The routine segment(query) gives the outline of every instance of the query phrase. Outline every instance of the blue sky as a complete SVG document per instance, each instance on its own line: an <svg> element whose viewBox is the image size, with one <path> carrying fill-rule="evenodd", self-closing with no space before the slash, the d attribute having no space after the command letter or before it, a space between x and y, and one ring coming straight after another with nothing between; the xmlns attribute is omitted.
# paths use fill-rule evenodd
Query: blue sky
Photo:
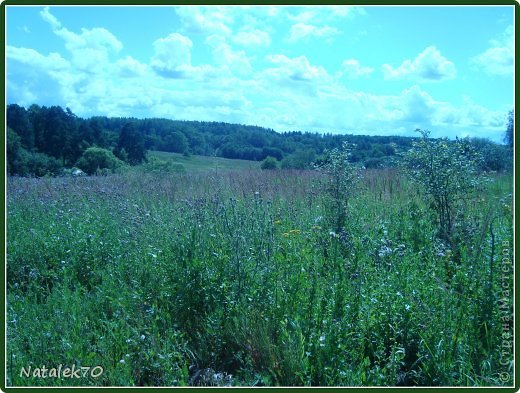
<svg viewBox="0 0 520 393"><path fill-rule="evenodd" d="M508 111L513 108L514 42L514 10L512 6L466 6L462 7L390 6L357 7L345 6L227 6L136 7L120 6L87 7L71 6L6 6L7 102L23 105L62 105L83 118L95 115L169 118L173 119L220 121L264 126L280 131L298 130L337 133L392 135L413 135L416 128L430 129L434 136L473 136L502 141Z"/></svg>

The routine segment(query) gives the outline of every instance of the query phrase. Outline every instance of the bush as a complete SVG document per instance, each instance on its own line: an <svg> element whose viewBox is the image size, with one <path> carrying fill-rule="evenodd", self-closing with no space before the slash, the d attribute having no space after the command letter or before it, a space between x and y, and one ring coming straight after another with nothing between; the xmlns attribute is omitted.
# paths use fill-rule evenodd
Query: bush
<svg viewBox="0 0 520 393"><path fill-rule="evenodd" d="M276 170L278 167L277 161L274 157L268 156L263 161L261 165L261 169L264 170Z"/></svg>
<svg viewBox="0 0 520 393"><path fill-rule="evenodd" d="M311 169L316 157L315 158L315 153L313 149L306 150L298 150L283 159L281 163L283 169L301 169L299 170Z"/></svg>
<svg viewBox="0 0 520 393"><path fill-rule="evenodd" d="M86 149L82 156L78 161L76 165L78 167L82 170L89 175L93 175L100 170L107 170L110 172L114 172L115 170L123 165L123 162L119 159L110 151L106 149L95 147L91 147Z"/></svg>
<svg viewBox="0 0 520 393"><path fill-rule="evenodd" d="M30 175L39 177L59 174L63 167L62 161L56 159L45 154L37 152L31 152L22 147L20 136L9 127L7 130L7 173L10 175L30 176Z"/></svg>
<svg viewBox="0 0 520 393"><path fill-rule="evenodd" d="M155 157L151 157L146 164L143 165L143 169L147 172L156 173L186 173L186 169L183 165L179 163L175 163L170 160L163 160Z"/></svg>
<svg viewBox="0 0 520 393"><path fill-rule="evenodd" d="M431 139L429 131L417 130L423 136L418 142L414 142L412 149L407 152L404 157L404 164L412 181L419 185L424 193L431 199L432 206L437 215L440 237L446 240L450 240L454 226L455 214L460 204L478 185L477 170L483 159L468 140L462 140L450 141L445 138L439 139Z"/></svg>
<svg viewBox="0 0 520 393"><path fill-rule="evenodd" d="M356 183L358 179L358 173L355 167L350 161L351 153L355 146L344 142L341 149L334 149L328 152L324 161L316 168L326 174L328 178L325 191L328 198L327 205L327 212L329 221L334 227L336 234L343 230L347 217L348 202L354 191Z"/></svg>

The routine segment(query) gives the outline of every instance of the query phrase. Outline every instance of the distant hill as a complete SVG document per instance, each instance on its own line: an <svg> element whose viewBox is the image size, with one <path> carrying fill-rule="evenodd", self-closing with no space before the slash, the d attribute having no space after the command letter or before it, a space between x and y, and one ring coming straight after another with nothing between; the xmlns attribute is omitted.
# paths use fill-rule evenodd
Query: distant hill
<svg viewBox="0 0 520 393"><path fill-rule="evenodd" d="M355 144L350 160L368 168L395 166L398 159L398 154L409 149L416 138L400 136L375 136L327 133L323 134L298 131L280 133L264 127L218 122L186 121L153 118L143 119L98 116L87 119L79 118L67 108L32 105L27 109L15 104L7 106L8 174L55 174L62 168L75 166L87 148L95 146L108 150L121 160L134 165L143 161L146 151L159 151L192 155L254 161L261 161L270 156L278 160L281 168L306 169L327 150L341 146L344 141ZM476 142L483 153L488 156L486 169L501 170L505 168L504 159L507 147L479 138Z"/></svg>

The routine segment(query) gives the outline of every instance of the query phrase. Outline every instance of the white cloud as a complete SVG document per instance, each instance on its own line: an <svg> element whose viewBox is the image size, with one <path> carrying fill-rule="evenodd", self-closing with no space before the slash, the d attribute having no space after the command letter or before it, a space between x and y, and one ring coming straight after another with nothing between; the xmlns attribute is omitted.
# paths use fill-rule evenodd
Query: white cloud
<svg viewBox="0 0 520 393"><path fill-rule="evenodd" d="M250 29L252 30L241 31L234 35L232 39L235 44L241 45L245 47L258 46L265 47L269 47L271 43L271 39L268 32L256 29Z"/></svg>
<svg viewBox="0 0 520 393"><path fill-rule="evenodd" d="M327 38L336 35L340 34L340 31L334 27L326 26L320 27L313 25L302 23L297 23L291 26L290 33L288 40L289 42L293 42L297 41L311 37L322 38Z"/></svg>
<svg viewBox="0 0 520 393"><path fill-rule="evenodd" d="M309 23L320 24L328 22L335 21L342 19L351 19L358 15L366 15L366 11L362 8L355 6L350 6L340 5L336 6L328 5L317 7L295 7L296 13L288 12L287 18L292 21L302 23Z"/></svg>
<svg viewBox="0 0 520 393"><path fill-rule="evenodd" d="M50 13L49 7L45 7L40 13L41 17L52 26L53 30L56 29L60 29L62 25L61 24L55 16Z"/></svg>
<svg viewBox="0 0 520 393"><path fill-rule="evenodd" d="M505 31L500 39L491 41L491 47L471 60L472 64L484 70L487 74L503 76L512 76L514 69L514 31L513 26L509 26Z"/></svg>
<svg viewBox="0 0 520 393"><path fill-rule="evenodd" d="M29 105L37 101L42 101L48 104L61 104L61 98L67 94L67 90L77 82L83 78L83 76L71 72L72 68L70 62L65 59L58 53L51 53L46 56L41 54L33 49L16 47L8 45L6 47L7 92L8 100Z"/></svg>
<svg viewBox="0 0 520 393"><path fill-rule="evenodd" d="M141 63L137 60L130 56L128 56L123 59L117 60L116 65L118 69L118 74L123 77L137 77L145 75L147 70L147 66Z"/></svg>
<svg viewBox="0 0 520 393"><path fill-rule="evenodd" d="M214 59L217 65L224 66L241 74L249 74L252 70L251 64L244 51L234 51L223 36L216 35L211 35L206 39L206 43L211 47Z"/></svg>
<svg viewBox="0 0 520 393"><path fill-rule="evenodd" d="M232 12L228 15L220 9L210 7L201 20L191 11L205 37L188 38L186 33L174 33L150 43L154 51L147 63L126 54L118 56L123 46L109 31L101 29L83 30L78 35L69 31L46 8L41 15L57 35L62 38L67 51L62 53L42 54L32 49L6 46L8 101L29 105L35 103L67 106L80 116L96 115L150 117L155 116L191 120L210 120L262 125L280 131L296 130L390 134L411 134L418 127L453 136L465 133L496 135L503 135L503 112L490 110L470 100L458 106L440 100L419 86L413 86L393 94L381 95L348 89L342 82L341 76L353 78L370 76L374 70L355 59L345 59L337 73L329 73L320 63L313 63L305 56L290 56L286 54L272 54L259 59L247 56L252 45L256 51L269 46L273 31L259 24L248 26ZM414 59L396 68L388 67L386 77L406 77L420 81L445 79L456 72L452 63L444 58L436 48L430 47ZM304 13L296 23L311 26L309 37L318 34L314 29L327 24L326 18L350 17L341 6L336 17L332 12ZM192 52L200 38L204 39L209 49L214 56L209 64L192 65ZM90 52L102 61L103 72L93 73L77 58ZM261 6L262 16L252 7L248 14L264 21L270 9ZM279 21L287 18L287 9L273 7ZM256 66L264 65L262 69L252 68L252 60ZM208 19L210 12L216 19ZM230 34L231 28L239 33Z"/></svg>
<svg viewBox="0 0 520 393"><path fill-rule="evenodd" d="M198 34L213 34L230 35L232 31L229 26L234 22L230 12L226 12L226 7L210 7L188 6L175 7L175 13L179 16L183 29L187 32Z"/></svg>
<svg viewBox="0 0 520 393"><path fill-rule="evenodd" d="M440 81L454 78L456 74L456 69L454 64L442 55L438 49L434 46L428 47L413 60L406 59L399 67L395 68L388 64L382 66L385 77L385 79L399 79L406 78L417 79L423 81Z"/></svg>
<svg viewBox="0 0 520 393"><path fill-rule="evenodd" d="M317 9L311 9L305 9L302 11L296 14L288 14L288 19L299 23L306 23L310 22L317 17Z"/></svg>
<svg viewBox="0 0 520 393"><path fill-rule="evenodd" d="M78 69L93 73L102 72L104 65L108 63L110 54L117 53L122 49L123 45L114 35L104 28L82 29L81 34L74 33L63 27L59 20L55 16L50 13L49 7L45 7L40 13L41 17L50 24L54 34L63 39L67 50L72 54L72 61Z"/></svg>
<svg viewBox="0 0 520 393"><path fill-rule="evenodd" d="M271 55L267 56L267 60L276 65L277 67L265 69L268 74L277 78L278 79L289 79L296 82L305 82L318 81L327 77L328 75L326 71L322 66L312 66L306 56L301 56L294 58L290 58L284 55L279 54L275 55Z"/></svg>
<svg viewBox="0 0 520 393"><path fill-rule="evenodd" d="M155 52L150 64L155 71L162 76L176 78L183 78L188 77L187 72L191 65L191 55L192 41L188 38L178 33L173 33L166 37L156 40L153 44Z"/></svg>
<svg viewBox="0 0 520 393"><path fill-rule="evenodd" d="M354 79L361 77L370 75L374 70L373 68L369 67L365 67L360 64L358 60L354 59L348 59L342 62L342 68L346 74L349 78Z"/></svg>
<svg viewBox="0 0 520 393"><path fill-rule="evenodd" d="M63 58L59 53L51 53L47 56L45 56L33 49L15 47L8 45L6 47L6 56L8 59L29 65L35 68L42 68L51 71L61 71L68 68L70 65L68 61Z"/></svg>
<svg viewBox="0 0 520 393"><path fill-rule="evenodd" d="M295 23L291 26L288 41L293 42L313 37L320 38L326 38L329 43L334 36L341 34L341 31L337 28L330 25L336 24L340 21L346 19L351 19L357 15L364 15L365 11L362 8L350 6L321 6L319 7L302 7L288 8L287 15L288 20Z"/></svg>

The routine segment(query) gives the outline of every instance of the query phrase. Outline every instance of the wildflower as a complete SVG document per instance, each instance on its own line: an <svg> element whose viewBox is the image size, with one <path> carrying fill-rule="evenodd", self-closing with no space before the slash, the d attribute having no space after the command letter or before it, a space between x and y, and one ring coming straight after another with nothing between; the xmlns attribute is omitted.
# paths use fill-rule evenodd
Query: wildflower
<svg viewBox="0 0 520 393"><path fill-rule="evenodd" d="M282 236L287 237L291 235L293 235L301 233L301 231L297 229L293 229L288 232L282 233Z"/></svg>
<svg viewBox="0 0 520 393"><path fill-rule="evenodd" d="M391 248L385 245L383 245L378 251L378 255L379 257L383 257L387 255L392 253L394 251Z"/></svg>
<svg viewBox="0 0 520 393"><path fill-rule="evenodd" d="M124 364L125 362L124 358L123 360L122 358L119 362L119 363Z"/></svg>
<svg viewBox="0 0 520 393"><path fill-rule="evenodd" d="M141 340L145 340L146 338L146 337L143 333L140 337Z"/></svg>
<svg viewBox="0 0 520 393"><path fill-rule="evenodd" d="M274 224L278 225L282 223L282 221L281 220L277 220L273 222L275 223Z"/></svg>

